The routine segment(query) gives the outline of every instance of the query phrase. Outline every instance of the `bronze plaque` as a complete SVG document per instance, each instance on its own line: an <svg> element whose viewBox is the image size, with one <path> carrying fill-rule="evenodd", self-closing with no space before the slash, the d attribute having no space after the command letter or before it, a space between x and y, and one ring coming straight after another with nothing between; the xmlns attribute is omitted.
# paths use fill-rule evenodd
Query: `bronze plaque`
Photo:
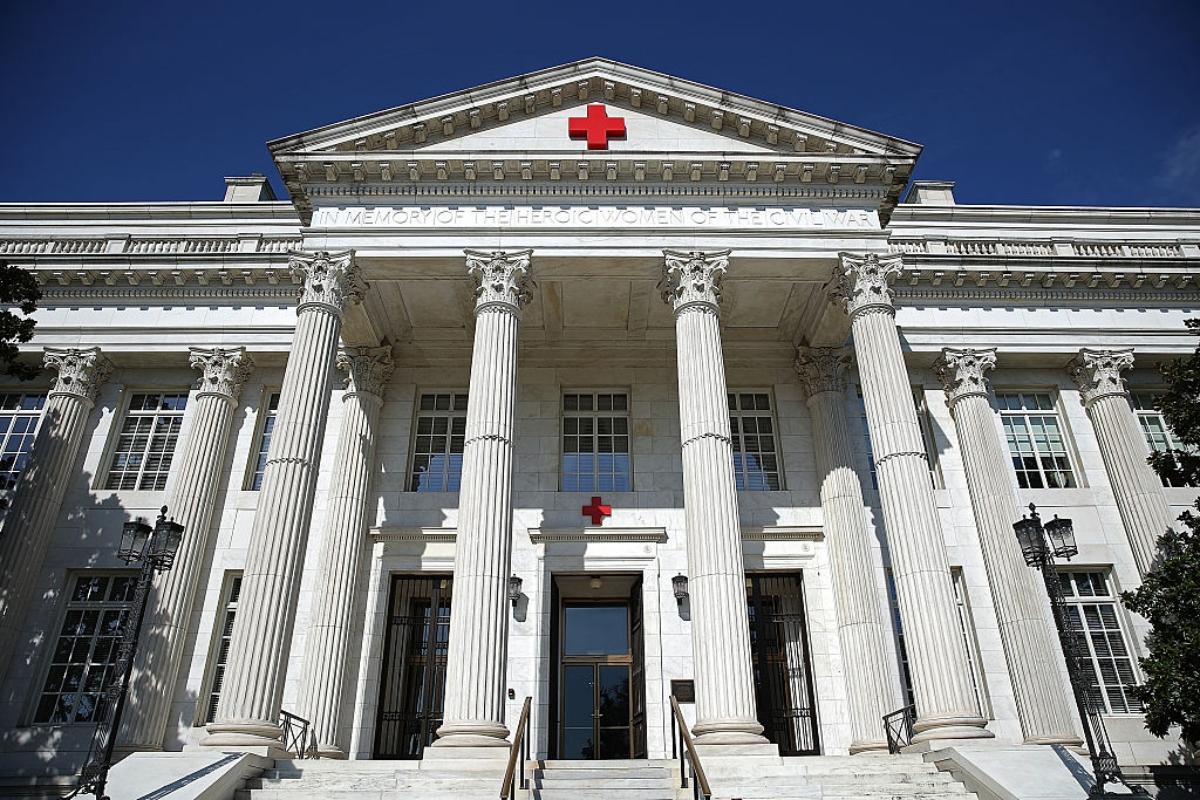
<svg viewBox="0 0 1200 800"><path fill-rule="evenodd" d="M694 681L689 679L671 680L671 694L681 703L695 703L695 692Z"/></svg>

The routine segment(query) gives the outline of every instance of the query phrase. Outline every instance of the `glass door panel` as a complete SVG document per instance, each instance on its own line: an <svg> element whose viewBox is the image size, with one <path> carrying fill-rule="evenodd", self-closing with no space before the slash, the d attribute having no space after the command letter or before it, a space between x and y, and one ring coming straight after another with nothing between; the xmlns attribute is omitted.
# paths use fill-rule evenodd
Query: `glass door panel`
<svg viewBox="0 0 1200 800"><path fill-rule="evenodd" d="M596 757L595 746L595 664L569 664L563 666L562 697L562 730L563 744L561 757L565 759L591 759Z"/></svg>
<svg viewBox="0 0 1200 800"><path fill-rule="evenodd" d="M630 668L628 664L597 664L598 684L598 710L599 758L630 758L630 703L629 688Z"/></svg>

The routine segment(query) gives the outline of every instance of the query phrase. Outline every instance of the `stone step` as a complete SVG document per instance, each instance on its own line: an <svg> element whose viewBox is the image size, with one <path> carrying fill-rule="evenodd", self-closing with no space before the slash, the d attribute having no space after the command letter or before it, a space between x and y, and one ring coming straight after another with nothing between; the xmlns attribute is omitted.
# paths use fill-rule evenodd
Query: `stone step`
<svg viewBox="0 0 1200 800"><path fill-rule="evenodd" d="M531 785L540 788L569 791L582 788L596 787L627 788L654 788L672 784L670 775L665 775L650 777L632 777L622 774L609 777L596 777L576 779L568 779L561 776L534 776L531 780Z"/></svg>

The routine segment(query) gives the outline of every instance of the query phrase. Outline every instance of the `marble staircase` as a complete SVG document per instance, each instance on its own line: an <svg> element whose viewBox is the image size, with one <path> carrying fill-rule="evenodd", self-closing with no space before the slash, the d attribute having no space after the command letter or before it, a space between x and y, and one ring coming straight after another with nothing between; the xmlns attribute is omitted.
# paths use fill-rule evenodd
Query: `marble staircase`
<svg viewBox="0 0 1200 800"><path fill-rule="evenodd" d="M824 756L800 758L746 759L719 759L706 764L714 800L786 800L834 798L865 800L976 800L976 796L947 773L943 773L917 755L892 756ZM281 760L237 793L236 800L393 800L400 798L475 800L498 800L500 776L494 769L460 769L451 762L383 761ZM693 788L681 789L677 762L668 760L596 761L532 761L528 763L529 789L517 792L515 800L691 800Z"/></svg>

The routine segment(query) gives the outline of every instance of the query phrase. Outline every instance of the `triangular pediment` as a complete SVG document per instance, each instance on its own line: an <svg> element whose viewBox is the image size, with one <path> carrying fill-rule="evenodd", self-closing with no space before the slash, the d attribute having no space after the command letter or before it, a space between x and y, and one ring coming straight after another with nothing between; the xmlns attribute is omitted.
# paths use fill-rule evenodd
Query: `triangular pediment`
<svg viewBox="0 0 1200 800"><path fill-rule="evenodd" d="M313 196L338 194L328 184L359 184L359 195L370 185L386 184L394 196L398 184L423 184L420 193L428 196L431 186L482 181L530 185L563 180L642 184L687 182L873 186L882 207L894 205L920 151L919 144L611 60L592 58L380 112L276 140L269 145L284 180L302 213L310 211ZM569 119L585 116L591 105L603 105L604 115L625 120L626 136L607 140L599 150L569 136Z"/></svg>

